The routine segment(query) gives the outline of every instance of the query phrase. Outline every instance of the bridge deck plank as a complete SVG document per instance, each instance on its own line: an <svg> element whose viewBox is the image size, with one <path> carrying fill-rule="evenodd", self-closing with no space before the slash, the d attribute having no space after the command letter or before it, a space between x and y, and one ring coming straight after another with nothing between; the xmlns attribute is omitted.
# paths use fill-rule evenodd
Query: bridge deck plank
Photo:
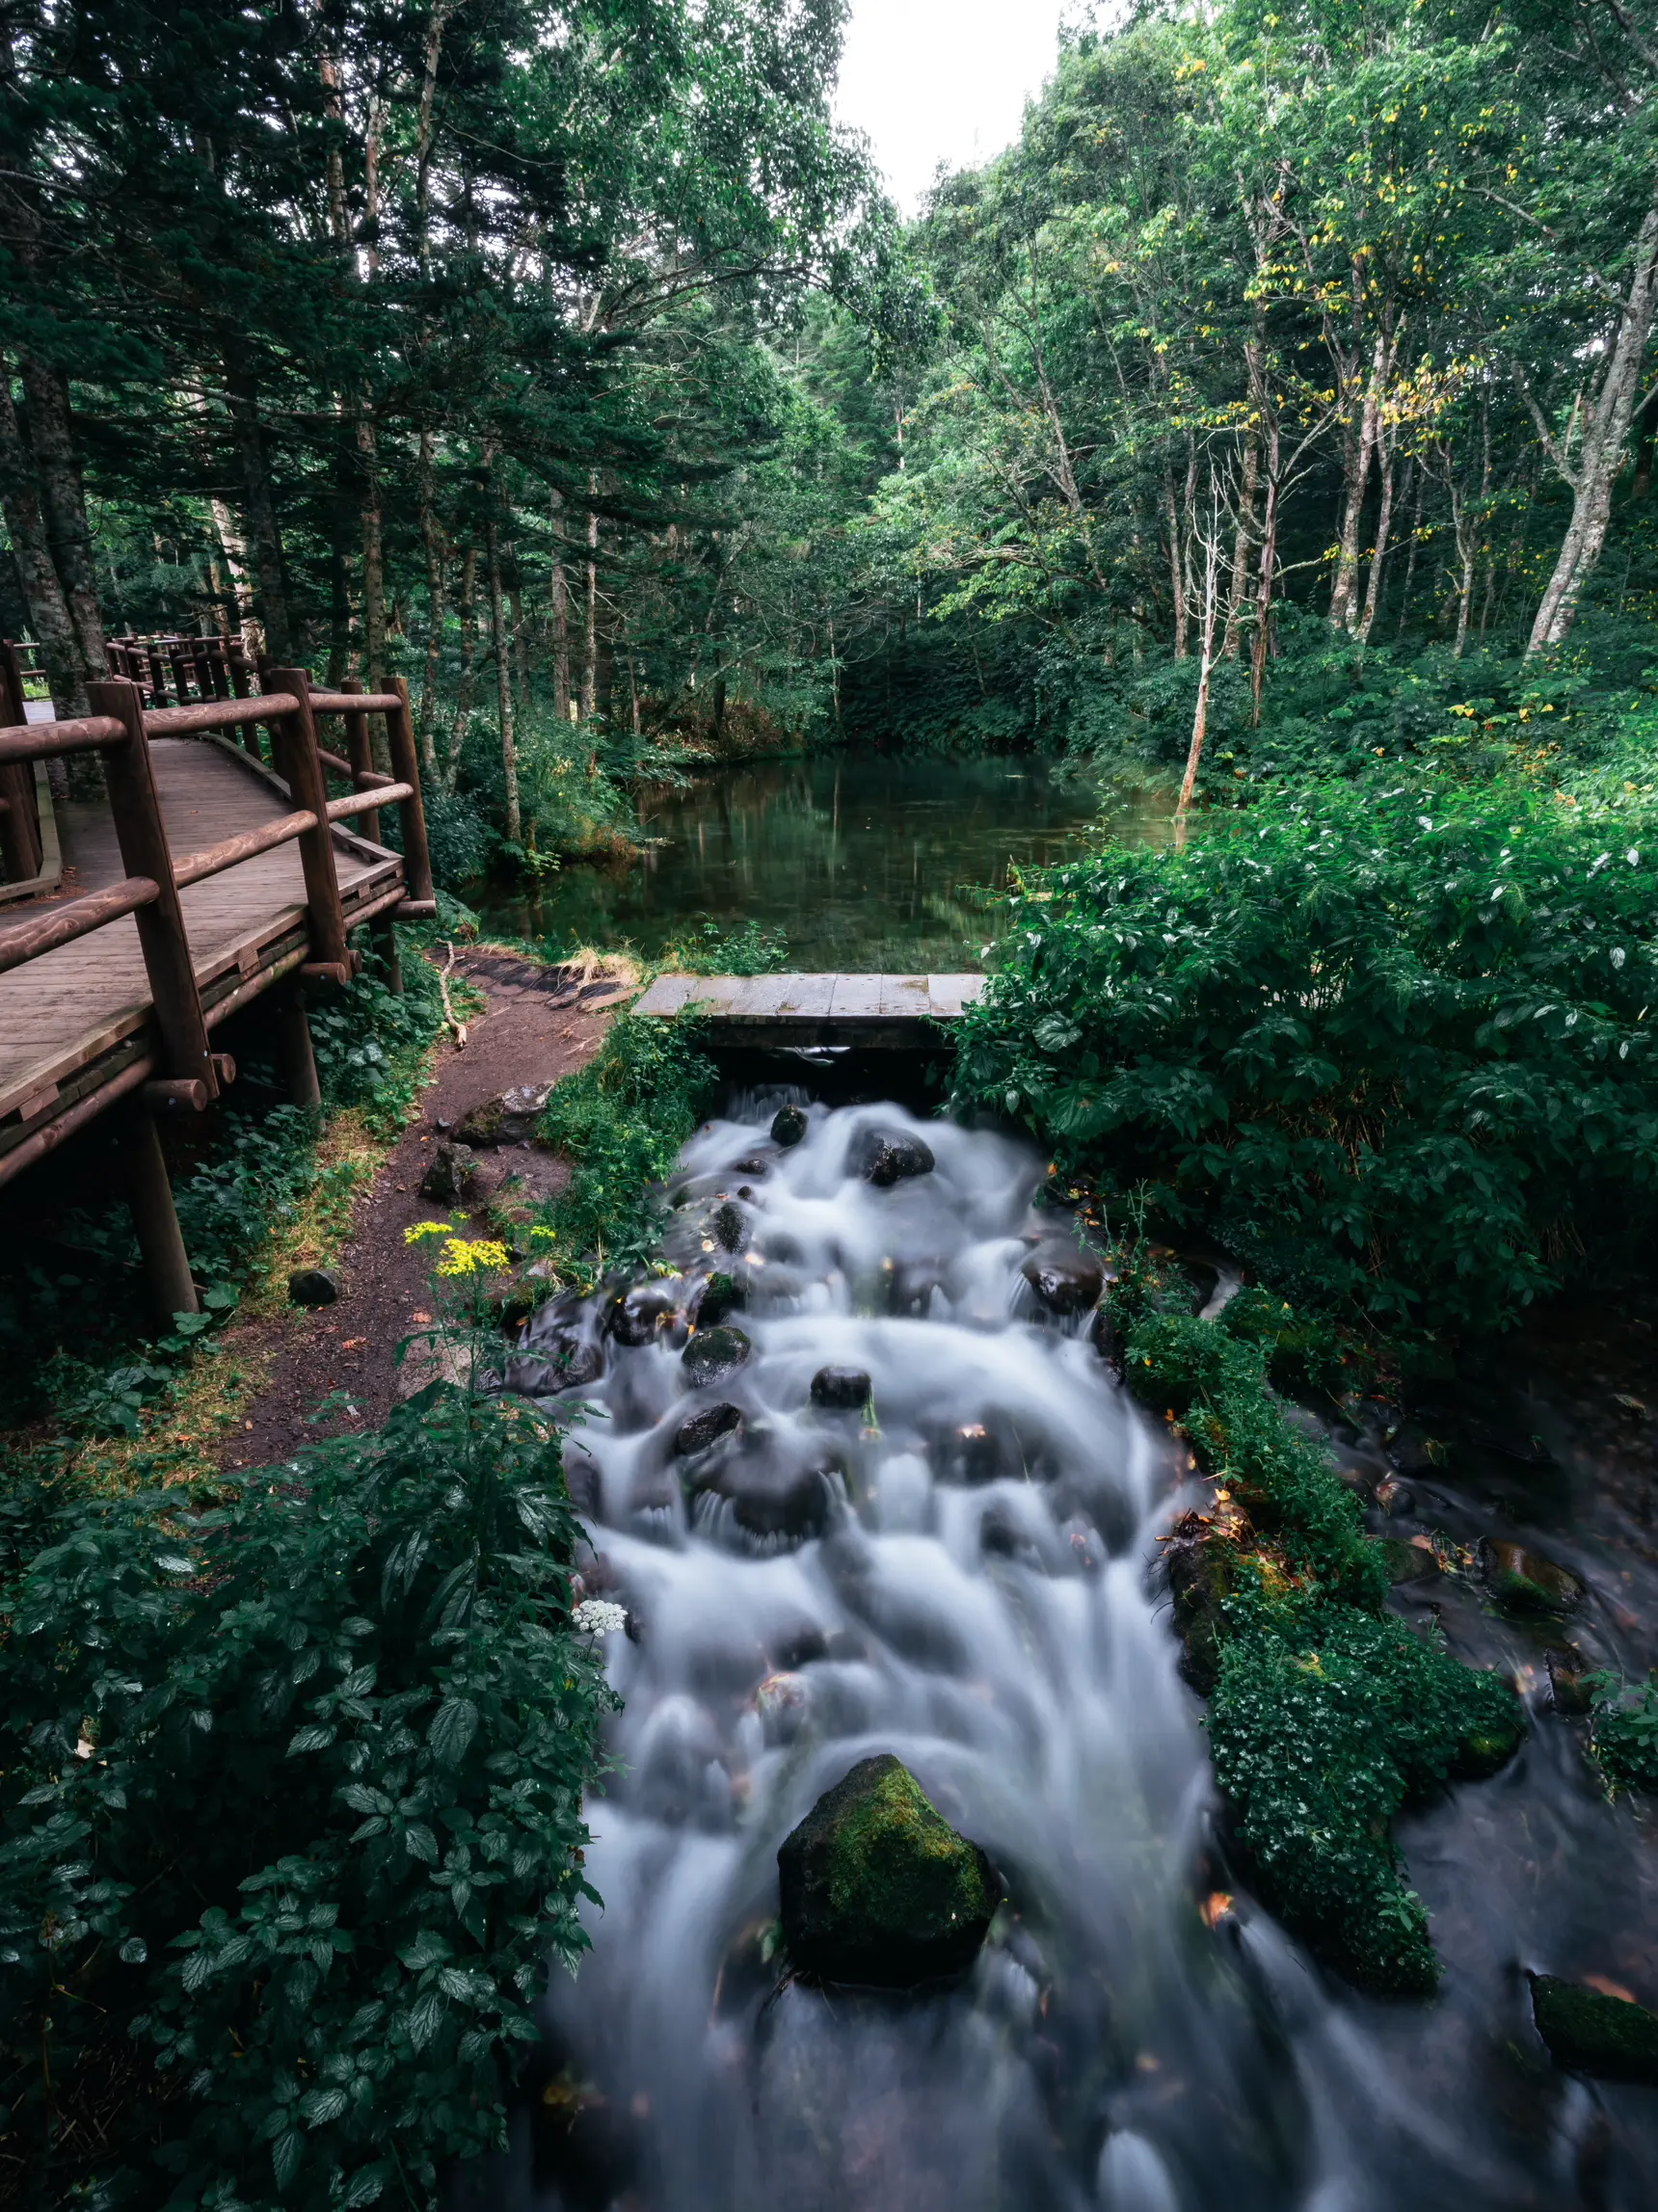
<svg viewBox="0 0 1658 2212"><path fill-rule="evenodd" d="M135 921L130 916L0 976L0 1121L147 1026L150 1004ZM205 985L231 968L257 968L261 948L305 922L304 878L297 845L289 842L183 891L181 901L199 982ZM291 811L291 803L272 779L221 744L183 738L152 740L151 756L171 850L176 861ZM64 897L94 891L124 875L108 806L73 801L59 810L64 844ZM347 831L335 830L334 842L340 892L348 909L398 880L397 857Z"/></svg>

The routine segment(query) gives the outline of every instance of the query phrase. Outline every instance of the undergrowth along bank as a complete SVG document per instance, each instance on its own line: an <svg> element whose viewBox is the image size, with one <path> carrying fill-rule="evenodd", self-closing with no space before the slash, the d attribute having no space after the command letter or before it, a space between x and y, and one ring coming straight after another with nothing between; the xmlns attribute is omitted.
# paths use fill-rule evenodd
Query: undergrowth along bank
<svg viewBox="0 0 1658 2212"><path fill-rule="evenodd" d="M1267 1379L1276 1342L1264 1323L1265 1299L1236 1299L1215 1322L1115 1296L1116 1317L1126 1327L1124 1373L1137 1397L1179 1422L1200 1463L1217 1483L1216 1511L1187 1516L1170 1543L1169 1575L1190 1674L1209 1695L1207 1724L1216 1777L1232 1814L1233 1832L1267 1904L1317 1953L1377 1994L1429 1995L1440 1973L1421 1900L1407 1887L1389 1825L1397 1813L1453 1780L1488 1774L1514 1750L1524 1727L1515 1690L1500 1674L1469 1667L1383 1610L1390 1581L1385 1544L1365 1534L1356 1501L1339 1480L1326 1447L1296 1426ZM1295 1334L1295 1315L1279 1302L1286 1336Z"/></svg>

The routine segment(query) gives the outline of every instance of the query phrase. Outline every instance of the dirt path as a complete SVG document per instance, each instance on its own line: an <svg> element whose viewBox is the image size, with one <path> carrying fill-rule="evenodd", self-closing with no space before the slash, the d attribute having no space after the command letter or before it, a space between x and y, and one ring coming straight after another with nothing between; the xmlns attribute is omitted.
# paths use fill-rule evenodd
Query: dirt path
<svg viewBox="0 0 1658 2212"><path fill-rule="evenodd" d="M598 1048L620 987L600 984L576 995L560 988L559 973L500 953L477 949L456 963L486 1003L485 1013L470 1024L464 1051L446 1037L419 1112L356 1205L353 1232L334 1266L342 1287L337 1303L313 1310L291 1308L250 1332L241 1348L256 1356L274 1355L265 1383L245 1409L241 1430L228 1439L220 1462L228 1468L280 1462L304 1443L344 1427L382 1425L396 1395L396 1350L430 1306L431 1244L407 1245L403 1232L415 1220L455 1219L487 1204L489 1189L468 1196L464 1209L441 1207L421 1197L419 1185L441 1135L474 1106L510 1087L550 1083L582 1064ZM557 1161L532 1145L479 1151L480 1183L490 1186L516 1172L529 1192L555 1189L563 1172ZM334 1393L344 1393L350 1402L319 1422L309 1417Z"/></svg>

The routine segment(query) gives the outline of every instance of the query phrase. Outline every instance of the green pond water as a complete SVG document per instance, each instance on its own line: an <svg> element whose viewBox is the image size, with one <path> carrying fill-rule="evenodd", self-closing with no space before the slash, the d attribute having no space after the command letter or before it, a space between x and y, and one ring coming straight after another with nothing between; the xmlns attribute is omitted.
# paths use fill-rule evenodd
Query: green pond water
<svg viewBox="0 0 1658 2212"><path fill-rule="evenodd" d="M641 859L626 865L567 866L528 894L488 895L475 902L493 927L570 948L582 944L631 946L648 957L700 930L721 937L748 923L786 934L789 966L807 971L949 972L978 968L1014 870L1081 855L1103 835L1099 787L1037 759L917 760L862 752L750 763L712 774L686 790L644 790L638 804L639 834L653 841ZM1160 836L1167 811L1165 801L1144 795L1111 805L1110 825L1117 837Z"/></svg>

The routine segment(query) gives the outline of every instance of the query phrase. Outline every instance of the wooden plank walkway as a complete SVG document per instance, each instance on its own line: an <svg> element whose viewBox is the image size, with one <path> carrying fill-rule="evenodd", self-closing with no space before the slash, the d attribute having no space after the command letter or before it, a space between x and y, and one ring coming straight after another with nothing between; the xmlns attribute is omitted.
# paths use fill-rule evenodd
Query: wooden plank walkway
<svg viewBox="0 0 1658 2212"><path fill-rule="evenodd" d="M155 1045L149 996L135 920L129 916L0 975L0 1155ZM290 841L186 889L180 894L193 961L209 1024L308 957L307 905L299 847ZM151 739L150 757L174 864L289 813L293 806L280 781L234 744L217 737ZM125 876L108 806L70 803L58 809L66 897L95 890ZM402 888L400 857L337 824L333 834L341 900L348 925ZM41 912L54 902L41 900L27 911Z"/></svg>
<svg viewBox="0 0 1658 2212"><path fill-rule="evenodd" d="M913 1048L939 1041L935 1026L956 1020L986 985L983 974L774 974L752 977L666 974L657 977L633 1009L647 1018L670 1018L692 1006L714 1026L718 1042L758 1046L855 1046L866 1049Z"/></svg>

